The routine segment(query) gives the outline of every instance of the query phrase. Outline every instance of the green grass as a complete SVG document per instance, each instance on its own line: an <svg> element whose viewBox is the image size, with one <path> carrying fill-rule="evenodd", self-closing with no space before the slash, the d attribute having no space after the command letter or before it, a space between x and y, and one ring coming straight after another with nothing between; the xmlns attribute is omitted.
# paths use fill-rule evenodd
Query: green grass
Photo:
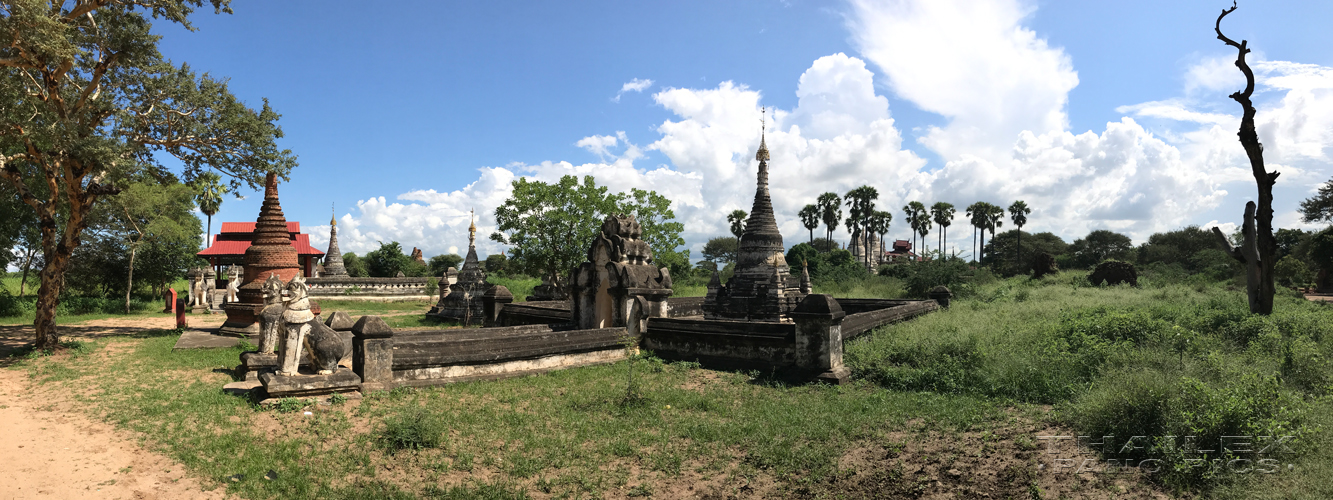
<svg viewBox="0 0 1333 500"><path fill-rule="evenodd" d="M541 284L541 279L520 276L508 277L491 275L487 277L486 281L491 284L505 286L513 296L515 302L524 302L528 296L532 294L535 287Z"/></svg>

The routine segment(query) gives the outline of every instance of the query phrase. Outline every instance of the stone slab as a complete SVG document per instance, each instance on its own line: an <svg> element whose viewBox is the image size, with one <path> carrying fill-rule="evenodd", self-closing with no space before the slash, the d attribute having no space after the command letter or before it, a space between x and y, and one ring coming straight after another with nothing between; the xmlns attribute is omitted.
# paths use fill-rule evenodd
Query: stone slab
<svg viewBox="0 0 1333 500"><path fill-rule="evenodd" d="M235 347L240 339L236 337L217 335L210 331L198 330L186 330L178 340L173 349L174 350L194 349L227 348Z"/></svg>
<svg viewBox="0 0 1333 500"><path fill-rule="evenodd" d="M312 396L359 391L362 379L349 369L341 367L330 375L319 375L303 369L299 374L291 376L281 375L275 372L264 372L259 375L259 379L268 395L273 398Z"/></svg>
<svg viewBox="0 0 1333 500"><path fill-rule="evenodd" d="M322 406L327 406L332 405L331 399L333 395L325 395L308 397L309 400L314 400L315 403ZM360 400L364 398L361 392L346 392L342 393L338 393L348 400ZM277 404L284 398L274 398L261 399L258 404L262 406L268 406Z"/></svg>
<svg viewBox="0 0 1333 500"><path fill-rule="evenodd" d="M248 380L229 383L223 386L223 391L229 394L238 396L245 395L257 388L262 387L262 384L257 380Z"/></svg>

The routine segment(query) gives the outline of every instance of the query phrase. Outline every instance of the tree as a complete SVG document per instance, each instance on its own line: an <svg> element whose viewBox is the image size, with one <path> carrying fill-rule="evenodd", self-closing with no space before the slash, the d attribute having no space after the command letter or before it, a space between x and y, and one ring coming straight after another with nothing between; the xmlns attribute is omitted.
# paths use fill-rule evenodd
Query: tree
<svg viewBox="0 0 1333 500"><path fill-rule="evenodd" d="M860 245L862 249L862 257L868 267L870 261L869 236L872 230L871 226L873 214L875 210L874 200L878 199L878 190L870 185L863 185L848 192L843 198L844 203L849 207L849 214L847 222L848 230L855 229L852 234L861 236Z"/></svg>
<svg viewBox="0 0 1333 500"><path fill-rule="evenodd" d="M982 202L975 202L967 207L966 212L970 224L974 229L973 254L973 261L980 262L980 256L978 256L977 233L985 224L988 203Z"/></svg>
<svg viewBox="0 0 1333 500"><path fill-rule="evenodd" d="M738 246L736 238L716 237L710 239L705 245L702 252L705 261L724 264L734 262L737 254Z"/></svg>
<svg viewBox="0 0 1333 500"><path fill-rule="evenodd" d="M679 235L683 226L673 221L674 215L669 209L670 201L652 191L633 190L629 195L622 193L609 194L605 186L597 186L593 176L578 177L567 175L554 184L520 178L512 182L513 190L510 197L496 211L497 231L490 235L491 240L510 246L511 267L520 263L528 273L550 277L567 276L572 269L586 258L586 251L606 216L617 214L634 214L643 229L642 237L658 255L679 254L688 256L688 252L676 253L674 245L684 244Z"/></svg>
<svg viewBox="0 0 1333 500"><path fill-rule="evenodd" d="M952 204L944 202L938 202L931 206L931 211L934 223L941 228L939 244L939 248L942 253L947 243L947 227L951 224L956 212L955 208Z"/></svg>
<svg viewBox="0 0 1333 500"><path fill-rule="evenodd" d="M364 260L371 277L395 277L399 271L406 275L409 268L409 263L413 263L413 259L404 253L401 245L395 241L387 243L381 241L379 248L366 254Z"/></svg>
<svg viewBox="0 0 1333 500"><path fill-rule="evenodd" d="M873 211L873 224L874 232L878 235L880 243L880 255L882 256L885 250L885 244L884 240L887 233L889 232L893 216L890 212L884 211Z"/></svg>
<svg viewBox="0 0 1333 500"><path fill-rule="evenodd" d="M813 244L813 230L819 226L820 222L820 218L819 207L813 204L808 204L801 209L798 215L803 225L809 232L809 242Z"/></svg>
<svg viewBox="0 0 1333 500"><path fill-rule="evenodd" d="M197 248L199 219L191 213L195 207L192 190L186 185L176 183L164 185L145 182L132 184L110 199L112 203L101 204L98 208L106 213L106 229L116 237L122 238L129 252L125 286L125 310L127 314L131 313L132 293L134 286L135 259L141 245L150 242L168 243L172 241L189 242L188 248Z"/></svg>
<svg viewBox="0 0 1333 500"><path fill-rule="evenodd" d="M739 258L739 240L745 232L746 226L746 219L748 215L745 211L737 209L732 211L727 217L727 220L730 225L730 232L734 235L737 249L731 262L737 262Z"/></svg>
<svg viewBox="0 0 1333 500"><path fill-rule="evenodd" d="M460 268L464 258L456 254L441 254L430 257L428 264L429 270L429 275L435 277L441 276L446 272L448 268L452 267L456 269ZM486 270L490 271L489 266Z"/></svg>
<svg viewBox="0 0 1333 500"><path fill-rule="evenodd" d="M347 271L350 277L369 277L370 275L365 259L353 253L345 253L341 256L343 257L344 267Z"/></svg>
<svg viewBox="0 0 1333 500"><path fill-rule="evenodd" d="M1176 264L1191 272L1196 272L1204 270L1196 266L1194 256L1201 251L1216 251L1216 245L1212 233L1192 225L1176 230L1152 234L1145 243L1141 244L1137 250L1138 263L1145 265L1155 263L1161 263L1167 265Z"/></svg>
<svg viewBox="0 0 1333 500"><path fill-rule="evenodd" d="M918 201L912 201L905 205L902 209L905 215L905 219L911 230L914 248L919 248L916 244L917 235L921 233L921 223L922 219L921 214L926 210L923 204ZM920 251L917 253L925 253Z"/></svg>
<svg viewBox="0 0 1333 500"><path fill-rule="evenodd" d="M690 251L686 249L676 250L684 245L684 240L680 235L684 228L683 224L674 220L674 212L670 209L671 201L655 192L632 188L628 196L623 194L617 195L616 200L620 205L618 213L634 215L642 230L641 239L648 243L653 252L653 262L660 267L667 267L673 276L686 276L692 269L690 262Z"/></svg>
<svg viewBox="0 0 1333 500"><path fill-rule="evenodd" d="M1016 246L1016 255L1015 264L1022 267L1021 250L1021 242L1022 228L1027 222L1027 215L1031 213L1031 209L1027 207L1026 203L1020 199L1011 204L1008 210L1010 214L1011 218L1018 230L1017 234L1020 240Z"/></svg>
<svg viewBox="0 0 1333 500"><path fill-rule="evenodd" d="M208 221L203 243L204 248L211 244L211 217L217 213L222 202L222 197L228 190L226 185L221 184L221 177L215 172L207 171L198 175L192 184L196 192L195 199L200 211L206 215Z"/></svg>
<svg viewBox="0 0 1333 500"><path fill-rule="evenodd" d="M1320 186L1316 195L1300 202L1300 211L1302 215L1302 221L1306 223L1321 222L1333 222L1333 180L1329 180Z"/></svg>
<svg viewBox="0 0 1333 500"><path fill-rule="evenodd" d="M1090 268L1108 259L1121 260L1129 260L1133 254L1132 242L1128 236L1103 229L1090 232L1086 237L1074 241L1069 250L1073 257L1074 265L1081 268Z"/></svg>
<svg viewBox="0 0 1333 500"><path fill-rule="evenodd" d="M922 252L924 254L928 252L926 238L932 228L931 216L923 204L918 204L915 216L917 220L916 229L917 233L921 236Z"/></svg>
<svg viewBox="0 0 1333 500"><path fill-rule="evenodd" d="M998 206L987 203L987 212L984 221L984 229L990 231L992 237L994 237L996 229L1003 225L1004 209ZM984 248L984 230L982 243Z"/></svg>
<svg viewBox="0 0 1333 500"><path fill-rule="evenodd" d="M505 254L490 254L485 260L485 268L488 273L502 273L505 271L507 264L507 260Z"/></svg>
<svg viewBox="0 0 1333 500"><path fill-rule="evenodd" d="M156 48L161 36L154 34L147 15L192 29L188 17L203 0L111 0L48 4L44 2L0 0L5 16L0 23L0 38L7 40L0 52L0 65L7 73L0 87L0 176L16 190L19 198L35 212L41 229L43 261L34 321L37 349L55 349L60 345L55 316L69 263L98 201L123 189L125 178L135 171L166 171L157 153L173 156L184 166L184 177L188 182L208 166L230 176L233 188L245 183L257 189L268 171L285 178L296 162L293 154L274 145L283 134L276 124L279 117L265 102L261 110L252 110L231 94L225 82L206 74L198 77L185 63L179 66L163 58ZM226 0L211 0L216 12L231 12Z"/></svg>
<svg viewBox="0 0 1333 500"><path fill-rule="evenodd" d="M1031 273L1035 256L1040 253L1046 253L1058 257L1068 253L1070 245L1058 236L1049 232L1031 234L1014 229L998 233L989 240L984 250L985 257L980 263L1005 276ZM1029 256L1027 259L1016 264L1007 260L1007 255L1018 252L1021 243L1021 254Z"/></svg>
<svg viewBox="0 0 1333 500"><path fill-rule="evenodd" d="M1233 2L1233 7L1223 10L1216 20L1215 29L1218 39L1239 51L1235 64L1246 77L1245 90L1232 93L1230 97L1242 106L1243 113L1238 136L1247 155L1258 190L1258 204L1252 201L1246 204L1242 228L1243 237L1240 246L1234 248L1220 230L1214 226L1213 231L1219 244L1233 259L1246 264L1247 291L1250 313L1266 315L1271 314L1276 290L1274 279L1274 266L1276 262L1277 246L1272 227L1272 189L1280 172L1266 172L1262 153L1263 147L1258 138L1254 122L1256 111L1250 99L1255 87L1254 74L1244 58L1250 51L1244 39L1239 44L1222 34L1220 24L1225 16L1237 9ZM1302 202L1302 211L1306 212L1306 205Z"/></svg>
<svg viewBox="0 0 1333 500"><path fill-rule="evenodd" d="M835 193L827 192L822 194L817 198L816 205L819 209L821 218L826 227L826 231L825 240L832 241L834 232L837 228L842 219L841 198Z"/></svg>

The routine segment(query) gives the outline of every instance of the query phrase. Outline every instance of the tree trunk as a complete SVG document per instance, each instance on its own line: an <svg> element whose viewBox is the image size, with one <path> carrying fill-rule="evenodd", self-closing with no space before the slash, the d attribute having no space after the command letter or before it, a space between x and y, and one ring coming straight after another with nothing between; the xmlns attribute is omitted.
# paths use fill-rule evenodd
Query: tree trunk
<svg viewBox="0 0 1333 500"><path fill-rule="evenodd" d="M1017 253L1016 261L1016 265L1018 268L1022 268L1021 259L1021 226L1020 225L1017 231L1017 236L1016 255Z"/></svg>
<svg viewBox="0 0 1333 500"><path fill-rule="evenodd" d="M23 266L23 272L21 280L20 293L20 297L24 297L26 293L26 281L29 275L36 252L36 249L30 248L26 249L26 256Z"/></svg>
<svg viewBox="0 0 1333 500"><path fill-rule="evenodd" d="M206 214L208 222L207 223L207 230L203 240L203 245L204 249L210 248L211 228L211 214Z"/></svg>
<svg viewBox="0 0 1333 500"><path fill-rule="evenodd" d="M980 254L977 260L979 264L981 260L984 256L985 231L983 227L980 231L980 241L979 250Z"/></svg>
<svg viewBox="0 0 1333 500"><path fill-rule="evenodd" d="M809 244L813 245L813 228L808 228L809 232Z"/></svg>
<svg viewBox="0 0 1333 500"><path fill-rule="evenodd" d="M1233 93L1229 96L1243 107L1243 114L1238 136L1247 155L1258 190L1258 204L1247 203L1245 215L1246 231L1253 224L1253 236L1247 234L1241 252L1232 251L1233 258L1250 257L1243 254L1252 252L1257 262L1247 262L1247 290L1251 296L1250 308L1251 313L1267 315L1272 313L1274 298L1276 291L1273 274L1277 244L1272 230L1273 198L1272 189L1280 172L1266 172L1262 153L1264 149L1257 136L1254 121L1256 112L1251 100L1255 85L1254 74L1244 58L1250 51L1245 40L1237 43L1223 35L1219 25L1226 15L1236 10L1234 6L1223 11L1216 20L1215 29L1218 39L1238 50L1236 65L1246 77L1245 90Z"/></svg>
<svg viewBox="0 0 1333 500"><path fill-rule="evenodd" d="M137 244L132 243L130 246L131 253L129 261L128 269L127 286L125 298L125 310L126 314L131 314L131 298L133 286L133 281L134 265L137 249Z"/></svg>
<svg viewBox="0 0 1333 500"><path fill-rule="evenodd" d="M35 306L35 313L34 326L36 335L35 348L39 350L52 350L58 348L60 344L60 339L55 321L56 312L63 286L63 276L69 263L69 254L59 256L59 252L47 252L45 258L47 263L39 273L40 283Z"/></svg>

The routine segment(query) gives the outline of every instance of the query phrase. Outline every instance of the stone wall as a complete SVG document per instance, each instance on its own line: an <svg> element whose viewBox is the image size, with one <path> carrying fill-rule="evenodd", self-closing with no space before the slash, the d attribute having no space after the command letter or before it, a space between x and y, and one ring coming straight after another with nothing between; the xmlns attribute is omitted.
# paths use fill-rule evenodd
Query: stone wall
<svg viewBox="0 0 1333 500"><path fill-rule="evenodd" d="M334 300L356 300L379 301L408 300L429 300L433 297L427 293L430 277L378 278L339 276L306 278L310 297Z"/></svg>

